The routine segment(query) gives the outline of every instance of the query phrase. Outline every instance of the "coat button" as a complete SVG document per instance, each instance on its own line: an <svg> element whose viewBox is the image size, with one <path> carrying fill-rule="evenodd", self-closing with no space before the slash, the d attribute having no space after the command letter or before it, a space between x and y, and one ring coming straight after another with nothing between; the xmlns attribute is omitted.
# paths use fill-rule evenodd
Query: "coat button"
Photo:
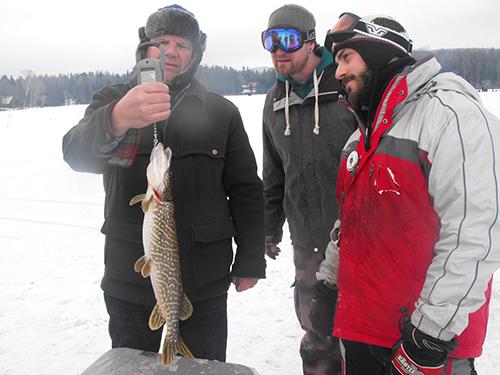
<svg viewBox="0 0 500 375"><path fill-rule="evenodd" d="M214 148L215 149L212 149L211 153L213 153L211 154L215 156L218 155L219 151L218 150Z"/></svg>

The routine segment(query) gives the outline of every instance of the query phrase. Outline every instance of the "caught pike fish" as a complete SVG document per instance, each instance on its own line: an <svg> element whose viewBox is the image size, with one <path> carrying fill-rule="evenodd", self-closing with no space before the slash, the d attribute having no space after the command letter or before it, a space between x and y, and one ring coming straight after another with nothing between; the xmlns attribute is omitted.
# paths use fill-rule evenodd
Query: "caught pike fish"
<svg viewBox="0 0 500 375"><path fill-rule="evenodd" d="M152 312L149 319L149 327L153 330L160 329L166 322L166 332L162 349L162 362L164 366L168 365L179 352L185 357L193 358L193 355L182 339L179 332L179 319L185 320L191 316L193 309L191 302L183 291L180 266L180 260L177 241L176 228L169 173L172 153L170 148L164 149L162 143L158 143L153 149L147 169L148 188L146 193L133 197L129 204L131 205L141 202L144 213L143 240L145 255L136 261L134 268L136 272L140 272L144 278L150 276L157 303Z"/></svg>

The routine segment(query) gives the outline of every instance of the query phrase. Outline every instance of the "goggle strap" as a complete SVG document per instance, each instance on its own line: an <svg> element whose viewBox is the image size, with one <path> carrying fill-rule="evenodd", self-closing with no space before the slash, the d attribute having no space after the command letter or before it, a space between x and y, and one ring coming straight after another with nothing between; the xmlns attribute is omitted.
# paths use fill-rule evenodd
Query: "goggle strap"
<svg viewBox="0 0 500 375"><path fill-rule="evenodd" d="M404 44L408 45L412 44L411 40L402 34L396 31L384 26L379 25L360 19L358 22L365 24L366 32L358 28L354 27L354 31L360 32L362 33L366 33L371 36L378 37L382 37L383 39L390 40L397 43L401 46ZM398 39L403 43L399 43L392 39ZM384 38L385 35L392 37L393 38Z"/></svg>
<svg viewBox="0 0 500 375"><path fill-rule="evenodd" d="M406 53L410 53L411 52L412 42L407 40L406 39L407 46L406 47L397 42L394 41L390 39L386 38L366 32L361 31L356 29L354 32L359 35L362 35L367 37L371 39L375 39L391 44Z"/></svg>
<svg viewBox="0 0 500 375"><path fill-rule="evenodd" d="M376 23L369 22L354 14L350 13L342 13L339 18L336 25L328 32L325 42L325 46L329 49L333 49L334 45L350 38L355 38L355 35L360 35L379 40L390 44L406 53L411 53L413 45L412 41L404 35L387 27L375 24ZM343 39L341 35L344 35L345 39Z"/></svg>
<svg viewBox="0 0 500 375"><path fill-rule="evenodd" d="M306 32L305 35L304 42L309 41L317 39L316 38L315 30L314 29Z"/></svg>

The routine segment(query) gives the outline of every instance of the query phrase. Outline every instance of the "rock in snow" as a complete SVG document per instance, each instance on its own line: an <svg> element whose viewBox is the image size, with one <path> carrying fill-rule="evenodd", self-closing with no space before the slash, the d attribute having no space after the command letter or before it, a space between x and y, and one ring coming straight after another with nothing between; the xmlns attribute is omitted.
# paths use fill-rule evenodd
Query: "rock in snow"
<svg viewBox="0 0 500 375"><path fill-rule="evenodd" d="M191 375L259 375L256 371L248 367L242 365L213 361L196 359L192 360L181 357L177 357L172 361L168 367L162 367L160 354L156 353L126 348L115 348L106 352L80 375L126 375L137 374L160 375L170 374Z"/></svg>

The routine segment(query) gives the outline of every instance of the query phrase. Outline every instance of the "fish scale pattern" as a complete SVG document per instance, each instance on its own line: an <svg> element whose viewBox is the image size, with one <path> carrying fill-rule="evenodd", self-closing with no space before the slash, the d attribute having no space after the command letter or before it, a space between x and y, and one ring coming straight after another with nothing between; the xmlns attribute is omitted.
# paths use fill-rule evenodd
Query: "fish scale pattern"
<svg viewBox="0 0 500 375"><path fill-rule="evenodd" d="M172 202L167 202L154 205L153 214L153 223L150 255L153 262L155 283L158 294L157 299L158 304L163 317L166 321L166 339L176 342L179 336L178 329L179 314L182 297L182 291L179 254L177 248L177 242L174 217L174 206Z"/></svg>

